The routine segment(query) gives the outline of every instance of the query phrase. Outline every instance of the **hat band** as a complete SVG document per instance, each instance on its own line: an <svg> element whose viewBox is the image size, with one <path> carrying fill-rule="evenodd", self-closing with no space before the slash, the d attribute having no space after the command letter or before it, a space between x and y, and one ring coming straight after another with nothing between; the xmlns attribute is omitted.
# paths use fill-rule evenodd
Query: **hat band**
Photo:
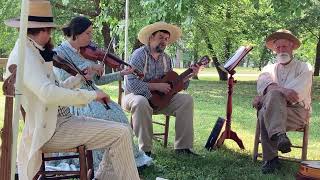
<svg viewBox="0 0 320 180"><path fill-rule="evenodd" d="M53 17L47 17L33 16L28 16L28 21L44 22L53 22Z"/></svg>

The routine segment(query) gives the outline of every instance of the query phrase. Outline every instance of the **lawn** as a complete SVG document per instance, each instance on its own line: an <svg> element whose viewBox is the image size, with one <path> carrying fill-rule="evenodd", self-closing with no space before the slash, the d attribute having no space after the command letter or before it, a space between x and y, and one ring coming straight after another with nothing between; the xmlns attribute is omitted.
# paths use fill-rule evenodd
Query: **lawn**
<svg viewBox="0 0 320 180"><path fill-rule="evenodd" d="M186 91L193 96L195 104L194 125L195 133L194 150L201 155L198 157L190 157L181 155L177 156L173 151L174 133L174 117L170 121L169 146L163 149L161 142L155 142L153 152L155 155L153 165L143 170L142 175L144 179L153 180L157 177L161 177L169 179L273 179L293 179L298 169L299 164L291 162L283 162L283 168L272 175L263 175L260 171L261 160L255 163L252 160L252 152L254 139L256 120L255 116L256 112L251 106L251 100L256 94L256 84L255 82L257 70L247 69L240 69L236 78L238 81L235 85L233 99L232 128L242 140L246 150L240 150L236 143L231 140L226 140L223 147L217 150L210 152L203 148L208 137L215 122L218 117L225 117L226 103L226 95L227 87L226 82L220 82L213 69L207 69L199 75L199 80L192 80L189 89ZM319 102L320 95L319 93L320 81L319 77L314 79L313 102L313 112L310 127L308 155L308 159L320 159L319 150L320 145L319 136L320 136L319 129L319 111L320 107ZM103 86L107 93L110 93L115 101L117 100L117 82L107 86ZM302 138L301 133L290 133L289 136L293 142L300 143ZM0 96L1 115L3 114L4 104L4 97ZM300 151L292 151L289 156L300 157ZM163 119L163 116L156 116L157 119ZM3 117L1 117L0 126L2 126ZM154 130L160 130L157 126Z"/></svg>

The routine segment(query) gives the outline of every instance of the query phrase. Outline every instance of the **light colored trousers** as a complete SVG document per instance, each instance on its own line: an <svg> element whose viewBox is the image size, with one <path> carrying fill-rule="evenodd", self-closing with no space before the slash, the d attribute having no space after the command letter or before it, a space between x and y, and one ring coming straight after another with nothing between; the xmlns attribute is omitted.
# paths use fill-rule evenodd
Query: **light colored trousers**
<svg viewBox="0 0 320 180"><path fill-rule="evenodd" d="M152 139L153 135L152 116L154 114L160 114L171 115L176 117L175 126L175 138L174 149L184 149L193 147L193 138L194 134L193 127L193 98L188 94L177 93L171 100L170 104L165 108L159 111L154 111L150 105L147 98L143 96L131 93L126 95L122 99L122 105L124 110L131 112L133 123L133 129L135 134L138 138L139 148L144 151L147 152L152 150Z"/></svg>
<svg viewBox="0 0 320 180"><path fill-rule="evenodd" d="M95 178L99 180L137 180L139 177L134 160L132 145L132 134L130 128L126 125L120 123L86 117L70 116L72 117L66 119L60 118L58 121L56 130L52 138L46 143L42 149L51 151L65 149L75 148L81 145L85 145L87 149L91 150L96 149L105 149L104 156L100 164ZM110 162L111 166L112 171L110 171Z"/></svg>
<svg viewBox="0 0 320 180"><path fill-rule="evenodd" d="M278 156L277 142L270 139L273 135L280 133L286 133L286 131L292 131L297 130L304 127L309 115L309 111L304 108L298 104L292 105L288 105L285 97L280 91L276 90L271 90L264 96L262 101L263 103L262 107L258 113L258 117L260 126L261 140L263 155L263 160L270 160L277 156Z"/></svg>

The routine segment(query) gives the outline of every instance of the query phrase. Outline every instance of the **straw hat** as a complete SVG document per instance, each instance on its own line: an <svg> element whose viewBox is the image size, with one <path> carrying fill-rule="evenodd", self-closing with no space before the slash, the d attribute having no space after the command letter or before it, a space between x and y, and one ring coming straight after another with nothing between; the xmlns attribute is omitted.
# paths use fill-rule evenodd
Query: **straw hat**
<svg viewBox="0 0 320 180"><path fill-rule="evenodd" d="M293 44L293 49L295 49L299 48L301 43L297 37L293 35L291 31L285 29L281 29L273 33L266 38L266 47L272 50L274 50L274 45L273 45L276 40L282 39L286 39L292 42Z"/></svg>
<svg viewBox="0 0 320 180"><path fill-rule="evenodd" d="M53 22L52 8L50 2L51 1L43 0L35 0L33 1L28 1L29 3L29 10L28 23L27 27L30 28L37 28L54 27L58 27ZM18 18L15 18L11 19L5 20L5 24L8 26L18 28L20 27L20 19Z"/></svg>
<svg viewBox="0 0 320 180"><path fill-rule="evenodd" d="M161 30L165 30L169 32L170 34L170 39L168 40L168 44L170 44L174 42L178 39L180 38L181 34L182 33L180 28L177 26L163 22L157 22L150 25L148 25L142 28L138 34L138 38L140 42L146 45L147 44L148 44L150 36L155 32Z"/></svg>

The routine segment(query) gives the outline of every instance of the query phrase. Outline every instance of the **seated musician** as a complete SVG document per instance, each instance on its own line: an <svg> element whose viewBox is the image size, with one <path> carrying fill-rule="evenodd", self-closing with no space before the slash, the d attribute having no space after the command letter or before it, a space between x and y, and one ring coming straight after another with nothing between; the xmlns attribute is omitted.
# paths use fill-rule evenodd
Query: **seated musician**
<svg viewBox="0 0 320 180"><path fill-rule="evenodd" d="M104 149L106 154L110 155L112 166L115 172L115 177L111 177L107 174L106 155L104 157L99 167L99 169L95 174L97 179L101 180L108 179L139 179L138 171L135 165L132 147L132 134L129 126L119 123L81 116L75 116L71 114L67 106L74 105L84 105L94 100L101 101L108 99L108 95L101 91L90 91L82 89L71 89L79 85L83 79L80 75L73 76L62 82L57 81L53 72L52 51L49 49L51 32L56 26L53 21L50 1L30 1L29 7L28 35L25 49L26 55L24 62L24 70L22 84L22 105L26 113L25 124L18 152L18 171L20 180L29 180L34 178L41 165L41 156L42 150L48 150L53 151L57 150L74 148L81 145L85 145L89 149ZM9 76L8 67L12 64L17 64L18 58L18 45L19 39L9 57L7 65L7 77ZM19 28L19 19L15 18L4 22L9 26ZM90 79L90 73L85 77Z"/></svg>
<svg viewBox="0 0 320 180"><path fill-rule="evenodd" d="M285 131L301 129L305 125L311 110L311 95L310 97L312 82L312 68L310 64L299 60L293 56L293 51L300 47L300 42L289 30L279 30L273 33L266 38L266 46L268 48L276 53L275 63L264 67L257 81L257 89L259 96L255 97L252 105L258 109L258 116L261 132L261 139L263 154L263 159L265 162L262 167L262 173L271 173L280 166L278 158L278 152L287 153L291 151L291 143Z"/></svg>
<svg viewBox="0 0 320 180"><path fill-rule="evenodd" d="M103 75L104 67L103 65L83 57L80 53L80 48L89 45L92 39L93 28L93 24L87 17L79 16L72 19L67 26L62 29L64 34L66 37L66 41L62 42L55 50L59 56L63 57L82 70L86 68L90 67L96 72L94 76L92 85L95 89L99 89L96 85L103 85L117 80L121 80L123 76L132 73L133 69L129 68L113 73ZM112 101L107 102L110 109L107 110L102 102L92 101L85 106L80 107L72 106L70 108L71 113L77 116L84 116L102 119L104 120L118 122L126 124L129 124L126 116L121 107L116 103ZM152 159L145 155L144 151L139 151L138 146L134 144L134 154L137 166L140 167L151 163ZM62 69L54 68L54 72L60 80L65 80L71 76L69 73ZM51 162L49 166L57 166L62 165L65 163L71 164L79 166L79 162L75 159ZM104 151L98 150L93 151L94 163L95 168L97 168L102 158L103 152ZM84 83L81 84L81 89L86 89L92 91L92 87Z"/></svg>
<svg viewBox="0 0 320 180"><path fill-rule="evenodd" d="M145 45L134 51L130 59L130 64L145 75L144 79L139 79L133 75L129 75L125 76L125 95L122 100L122 105L124 109L131 112L133 123L133 129L135 134L138 138L139 148L151 156L153 131L152 124L152 114L161 114L172 115L176 117L175 129L176 131L174 147L176 153L192 154L195 155L191 150L193 146L193 137L194 133L193 126L193 113L194 109L193 104L193 99L189 94L179 93L173 96L169 105L163 109L157 110L152 108L148 101L152 95L150 91L155 90L159 91L165 94L170 91L170 85L167 83L150 83L149 81L160 78L166 74L167 72L172 70L171 58L164 52L165 48L170 44L175 42L181 36L181 31L179 27L163 22L157 22L141 29L138 35L139 41ZM199 72L200 66L192 66L193 75L195 75Z"/></svg>

